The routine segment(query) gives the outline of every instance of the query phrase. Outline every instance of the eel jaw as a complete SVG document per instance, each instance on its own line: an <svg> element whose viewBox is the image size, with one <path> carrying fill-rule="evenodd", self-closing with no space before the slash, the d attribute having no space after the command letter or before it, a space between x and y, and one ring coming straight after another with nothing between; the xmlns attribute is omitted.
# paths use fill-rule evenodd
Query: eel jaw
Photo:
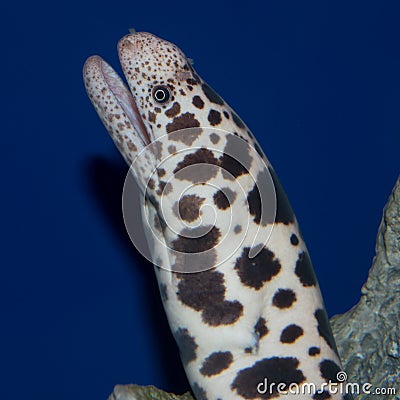
<svg viewBox="0 0 400 400"><path fill-rule="evenodd" d="M89 97L103 123L106 127L114 141L116 141L116 134L126 133L139 151L151 143L150 135L141 117L134 98L131 92L123 81L110 65L99 56L94 55L88 58L85 63L83 70L83 74L86 90ZM133 159L136 154L131 154L131 158L124 154L125 159ZM124 128L124 132L119 131Z"/></svg>

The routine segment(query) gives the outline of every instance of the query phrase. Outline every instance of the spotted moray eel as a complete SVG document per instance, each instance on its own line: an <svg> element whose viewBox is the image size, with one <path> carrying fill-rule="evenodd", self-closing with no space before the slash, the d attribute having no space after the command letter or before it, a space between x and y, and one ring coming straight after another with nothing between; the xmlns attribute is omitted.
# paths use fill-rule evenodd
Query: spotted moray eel
<svg viewBox="0 0 400 400"><path fill-rule="evenodd" d="M196 399L220 400L281 398L290 399L345 399L351 396L332 393L325 389L318 393L285 395L277 391L277 385L313 383L318 389L325 382L336 382L341 365L310 258L291 207L273 169L249 129L227 103L200 78L193 68L192 63L177 46L148 33L138 32L123 37L118 44L119 57L129 88L123 82L114 70L99 56L92 56L86 61L83 74L87 93L103 123L128 164L135 162L132 171L145 197L143 204L147 223L151 225L157 237L151 244L156 276L171 330L177 342L184 367ZM257 184L272 179L276 200L274 220L263 218ZM233 150L235 137L247 144L240 151L241 162L237 162L228 150ZM213 205L217 215L216 222L206 216L205 204ZM187 233L198 230L200 225L208 227L198 238L188 237ZM206 254L203 258L189 261L186 255L201 252ZM141 151L153 143L157 143L145 157L140 157ZM185 168L194 165L199 173L185 172ZM255 257L249 252L259 244ZM204 165L212 167L208 170L200 170ZM187 273L187 268L194 267L193 273ZM238 184L245 196L239 194Z"/></svg>

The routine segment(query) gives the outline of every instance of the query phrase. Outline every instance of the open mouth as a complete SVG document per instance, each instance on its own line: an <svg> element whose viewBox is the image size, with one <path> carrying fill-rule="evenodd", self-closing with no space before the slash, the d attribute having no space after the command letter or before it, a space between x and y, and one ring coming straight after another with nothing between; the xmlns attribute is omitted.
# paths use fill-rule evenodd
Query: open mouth
<svg viewBox="0 0 400 400"><path fill-rule="evenodd" d="M138 144L139 139L141 147L145 147L151 143L150 136L141 117L133 95L121 78L110 65L99 56L92 56L87 59L84 66L84 76L86 89L89 95L92 94L91 98L101 118L105 118L104 112L109 108L111 103L117 103L124 112L132 125L134 130L134 137L131 139Z"/></svg>

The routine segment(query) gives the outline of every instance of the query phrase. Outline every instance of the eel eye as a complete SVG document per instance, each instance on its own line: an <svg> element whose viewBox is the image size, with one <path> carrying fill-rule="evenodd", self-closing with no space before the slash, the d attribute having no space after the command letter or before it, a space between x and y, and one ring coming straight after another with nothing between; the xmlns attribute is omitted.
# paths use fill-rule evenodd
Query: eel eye
<svg viewBox="0 0 400 400"><path fill-rule="evenodd" d="M168 87L167 86L163 86L159 85L161 86L156 86L153 90L153 91L152 95L156 102L160 103L164 103L168 101L170 97L170 91Z"/></svg>

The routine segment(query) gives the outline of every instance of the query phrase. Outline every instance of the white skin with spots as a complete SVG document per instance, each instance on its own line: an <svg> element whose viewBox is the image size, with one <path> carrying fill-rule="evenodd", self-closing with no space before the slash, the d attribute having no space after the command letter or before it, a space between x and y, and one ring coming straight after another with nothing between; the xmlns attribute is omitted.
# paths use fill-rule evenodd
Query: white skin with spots
<svg viewBox="0 0 400 400"><path fill-rule="evenodd" d="M270 397L257 393L257 384L265 379L277 383L314 383L318 388L330 378L334 380L341 367L325 317L323 302L297 222L276 180L278 215L271 234L271 223L259 224L250 203L246 206L243 201L254 187L254 178L264 169L263 161L274 175L267 158L257 158L251 153L248 173L235 173L231 164L221 164L221 157L230 139L224 131L235 133L253 146L257 146L256 141L229 106L198 77L185 56L175 45L148 33L139 32L125 36L118 44L119 56L129 89L106 62L98 56L89 57L84 66L84 80L88 95L102 121L128 164L149 144L161 139L160 144L135 164L133 172L141 189L149 194L145 207L158 238L159 243L152 243L154 259L163 267L155 269L170 326L179 346L187 375L197 399L222 400ZM187 155L195 155L204 162L218 163L234 174L236 179L228 179L219 170L207 179L208 185L195 184L184 194L193 196L183 205L196 208L196 195L201 205L213 203L218 219L214 226L219 234L209 236L212 252L207 259L210 263L208 271L191 274L179 274L169 270L180 263L175 254L167 251L165 245L185 251L190 242L180 240L172 228L181 226L176 211L181 191L188 186L188 179L175 179L168 191L160 192L180 162L189 166ZM251 247L257 229L266 239L265 250L250 260L243 249ZM229 207L215 207L216 188L230 188L235 194ZM152 176L152 185L147 183L154 166L173 154L162 166L163 172ZM312 395L280 395L273 393L274 398L313 399ZM188 227L197 226L199 219L196 213L185 220ZM202 208L202 223L213 225L212 217ZM323 396L314 398L343 399L342 395L332 393L330 397ZM165 229L159 229L160 219L167 222ZM193 128L179 135L175 132L185 128ZM236 225L242 225L242 231L232 229ZM163 203L163 215L160 210L161 196ZM234 224L228 224L233 213ZM209 151L198 153L200 147Z"/></svg>

